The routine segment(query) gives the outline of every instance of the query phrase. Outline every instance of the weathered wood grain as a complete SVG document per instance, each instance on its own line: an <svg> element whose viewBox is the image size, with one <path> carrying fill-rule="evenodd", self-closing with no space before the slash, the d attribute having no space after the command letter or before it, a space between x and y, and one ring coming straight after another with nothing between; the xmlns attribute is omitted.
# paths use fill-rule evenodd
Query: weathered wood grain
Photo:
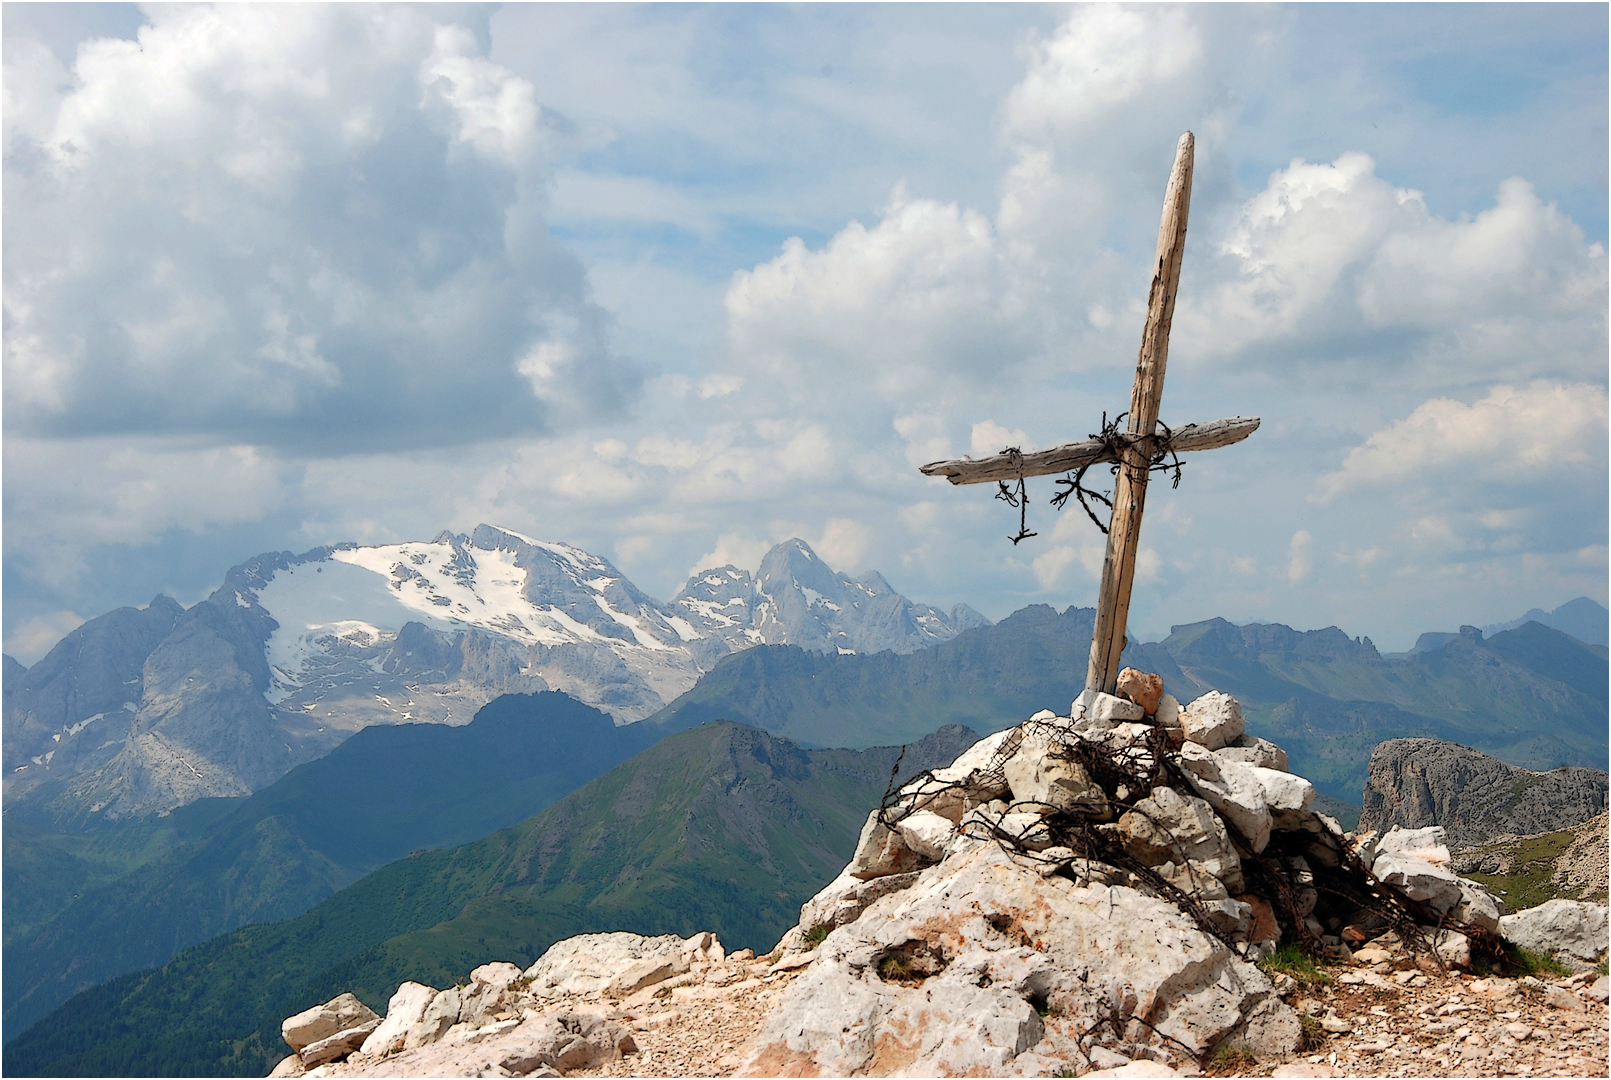
<svg viewBox="0 0 1611 1080"><path fill-rule="evenodd" d="M956 486L1056 474L1077 469L1088 464L1117 461L1119 456L1107 450L1102 440L1091 439L1021 455L1021 469L1011 454L1001 454L975 459L967 457L930 463L919 468L924 475L944 477ZM1180 453L1212 449L1234 444L1247 438L1260 424L1260 419L1239 417L1189 425L1172 431L1171 448ZM1137 447L1150 458L1155 444ZM1155 429L1154 440L1164 435L1161 429Z"/></svg>

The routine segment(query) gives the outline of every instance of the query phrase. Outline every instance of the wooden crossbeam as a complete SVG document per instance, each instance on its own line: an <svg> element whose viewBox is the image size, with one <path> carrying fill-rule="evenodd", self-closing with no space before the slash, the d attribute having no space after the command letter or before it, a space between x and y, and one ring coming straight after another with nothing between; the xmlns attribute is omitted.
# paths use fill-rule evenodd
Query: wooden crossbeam
<svg viewBox="0 0 1611 1080"><path fill-rule="evenodd" d="M1121 460L1101 439L1090 439L1020 455L998 454L976 459L967 457L930 463L919 468L924 475L943 477L955 485L973 484L1057 474L1078 469L1086 465ZM1175 452L1189 452L1218 448L1243 441L1259 427L1261 419L1237 417L1190 425L1172 431L1169 445ZM1163 430L1155 429L1153 446L1139 445L1143 440L1127 434L1121 436L1150 459Z"/></svg>

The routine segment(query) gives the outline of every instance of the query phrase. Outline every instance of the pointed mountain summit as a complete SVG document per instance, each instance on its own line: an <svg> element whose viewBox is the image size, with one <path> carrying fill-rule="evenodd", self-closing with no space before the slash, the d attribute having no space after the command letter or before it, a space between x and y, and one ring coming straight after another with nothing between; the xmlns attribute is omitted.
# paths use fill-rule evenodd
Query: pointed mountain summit
<svg viewBox="0 0 1611 1080"><path fill-rule="evenodd" d="M887 652L905 654L947 641L963 630L990 623L967 605L957 605L949 615L933 607L912 602L894 590L876 570L854 578L831 569L804 541L794 538L774 546L763 559L757 576L731 566L698 572L672 602L698 629L727 643L731 652L753 644L792 644L812 651L845 654Z"/></svg>

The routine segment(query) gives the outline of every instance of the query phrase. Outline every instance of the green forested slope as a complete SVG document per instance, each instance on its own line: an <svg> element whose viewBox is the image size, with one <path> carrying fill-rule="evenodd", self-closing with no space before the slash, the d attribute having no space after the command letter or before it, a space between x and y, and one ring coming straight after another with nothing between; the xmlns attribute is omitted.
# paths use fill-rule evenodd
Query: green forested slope
<svg viewBox="0 0 1611 1080"><path fill-rule="evenodd" d="M285 1052L277 1036L282 1017L350 989L378 1009L404 978L444 985L490 959L528 963L553 941L575 933L627 929L646 934L715 929L729 947L769 948L797 917L799 905L843 867L866 814L884 792L898 749L809 751L750 727L712 722L668 738L527 821L456 849L424 852L390 864L294 919L241 929L186 950L158 969L119 978L80 994L5 1046L4 1071L15 1075L261 1075ZM948 762L976 736L951 727L908 748L902 775Z"/></svg>
<svg viewBox="0 0 1611 1080"><path fill-rule="evenodd" d="M47 834L8 821L5 836L4 1020L7 1031L23 1029L78 991L118 975L161 964L181 949L242 925L294 916L377 868L412 851L464 843L529 816L663 736L665 730L650 726L616 727L609 717L560 693L506 696L484 707L470 725L375 727L359 732L323 759L307 763L249 798L209 801L120 829L80 835Z"/></svg>

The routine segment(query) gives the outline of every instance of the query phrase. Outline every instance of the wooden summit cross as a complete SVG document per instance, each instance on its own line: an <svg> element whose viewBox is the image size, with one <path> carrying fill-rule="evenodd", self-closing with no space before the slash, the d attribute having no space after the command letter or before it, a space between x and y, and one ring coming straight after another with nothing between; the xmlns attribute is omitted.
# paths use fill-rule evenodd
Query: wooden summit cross
<svg viewBox="0 0 1611 1080"><path fill-rule="evenodd" d="M1142 514L1149 475L1165 454L1210 449L1242 441L1259 426L1259 418L1235 418L1159 431L1158 415L1168 355L1168 341L1184 250L1193 167L1194 137L1190 131L1181 136L1165 198L1146 318L1125 432L1026 454L1011 450L983 459L966 458L932 463L919 470L926 475L947 477L953 485L1013 480L1065 472L1105 461L1119 464L1086 684L1087 691L1115 692L1132 590Z"/></svg>

